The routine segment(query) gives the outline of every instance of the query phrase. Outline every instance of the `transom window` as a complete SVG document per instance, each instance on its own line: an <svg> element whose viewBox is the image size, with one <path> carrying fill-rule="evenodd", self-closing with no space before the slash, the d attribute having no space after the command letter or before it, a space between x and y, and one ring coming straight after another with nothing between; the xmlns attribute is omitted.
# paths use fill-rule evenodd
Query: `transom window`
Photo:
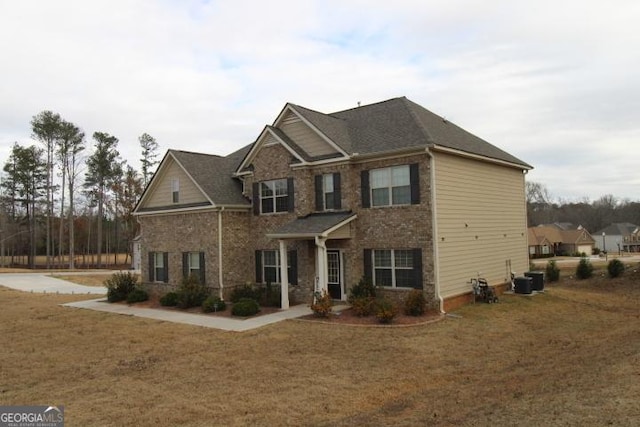
<svg viewBox="0 0 640 427"><path fill-rule="evenodd" d="M376 286L393 287L395 288L406 287L410 288L415 286L415 280L413 254L413 250L404 250L392 249L390 250L373 250L373 282Z"/></svg>
<svg viewBox="0 0 640 427"><path fill-rule="evenodd" d="M380 169L375 169L370 171L371 195L372 206L402 205L411 203L410 167L407 165L398 166Z"/></svg>
<svg viewBox="0 0 640 427"><path fill-rule="evenodd" d="M265 181L260 183L260 199L261 213L270 213L287 212L289 208L289 200L287 184L287 179L278 179L280 180Z"/></svg>

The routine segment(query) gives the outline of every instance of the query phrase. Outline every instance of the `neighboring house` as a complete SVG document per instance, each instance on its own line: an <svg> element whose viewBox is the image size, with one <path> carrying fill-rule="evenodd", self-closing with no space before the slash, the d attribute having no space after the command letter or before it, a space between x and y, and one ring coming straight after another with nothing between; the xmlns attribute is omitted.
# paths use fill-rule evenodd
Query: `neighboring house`
<svg viewBox="0 0 640 427"><path fill-rule="evenodd" d="M600 230L594 234L596 241L596 246L602 251L606 251L610 253L623 251L628 252L640 252L640 231L637 225L630 223L613 223L608 226Z"/></svg>
<svg viewBox="0 0 640 427"><path fill-rule="evenodd" d="M553 224L536 226L528 229L529 254L531 258L559 255L592 254L595 243L593 238L588 231L581 226L575 226L569 223L555 223Z"/></svg>
<svg viewBox="0 0 640 427"><path fill-rule="evenodd" d="M480 274L492 285L506 284L512 270L520 274L528 269L524 175L531 166L403 97L329 114L320 113L288 102L271 125L264 128L253 143L225 157L169 149L134 211L141 225L141 245L147 261L142 263L142 280L148 285L165 291L179 284L184 275L193 273L223 297L234 287L250 282L283 284L283 308L287 308L289 295L301 302L310 302L314 291L327 290L335 300L345 300L350 288L363 277L383 288L389 295L400 297L413 288L423 291L432 306L444 310L469 298L470 279Z"/></svg>

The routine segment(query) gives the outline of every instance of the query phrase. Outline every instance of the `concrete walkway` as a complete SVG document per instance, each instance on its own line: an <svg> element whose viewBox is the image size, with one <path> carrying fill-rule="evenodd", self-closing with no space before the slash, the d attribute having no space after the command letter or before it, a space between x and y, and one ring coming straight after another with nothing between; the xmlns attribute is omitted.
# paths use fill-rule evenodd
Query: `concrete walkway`
<svg viewBox="0 0 640 427"><path fill-rule="evenodd" d="M302 304L275 313L249 318L244 320L201 314L196 314L173 310L142 308L121 304L107 303L105 299L94 299L63 304L63 306L134 316L163 321L213 328L228 331L242 332L286 320L304 316L313 312L307 305Z"/></svg>
<svg viewBox="0 0 640 427"><path fill-rule="evenodd" d="M96 286L89 286L81 285L56 278L51 276L51 273L2 273L0 276L0 285L13 289L27 292L38 293L71 294L86 294L105 295L107 291L106 287ZM111 274L114 272L105 272L105 274ZM96 274L94 273L84 273L87 274Z"/></svg>

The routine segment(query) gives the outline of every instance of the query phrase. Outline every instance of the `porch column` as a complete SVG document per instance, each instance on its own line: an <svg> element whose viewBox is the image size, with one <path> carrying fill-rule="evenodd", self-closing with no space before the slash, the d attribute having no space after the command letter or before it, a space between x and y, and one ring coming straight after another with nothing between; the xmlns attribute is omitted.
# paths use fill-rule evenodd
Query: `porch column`
<svg viewBox="0 0 640 427"><path fill-rule="evenodd" d="M316 237L315 241L317 249L318 281L318 292L323 293L328 291L327 272L327 268L328 263L327 259L326 238L322 238Z"/></svg>
<svg viewBox="0 0 640 427"><path fill-rule="evenodd" d="M286 244L286 240L279 240L280 267L281 289L281 309L289 309L289 303L288 290L289 286L288 269L288 261Z"/></svg>

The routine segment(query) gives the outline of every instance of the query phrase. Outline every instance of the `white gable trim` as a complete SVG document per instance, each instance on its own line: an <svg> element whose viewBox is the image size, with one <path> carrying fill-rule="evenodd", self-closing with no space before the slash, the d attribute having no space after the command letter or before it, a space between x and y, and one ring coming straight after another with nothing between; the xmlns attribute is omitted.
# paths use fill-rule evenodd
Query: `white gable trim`
<svg viewBox="0 0 640 427"><path fill-rule="evenodd" d="M302 114L295 110L295 106L287 103L285 107L274 123L274 127L278 127L277 125L283 120L287 112L291 112L297 116L301 121L316 133L327 143L344 157L350 157L347 153L332 140L328 137L310 122L305 118Z"/></svg>
<svg viewBox="0 0 640 427"><path fill-rule="evenodd" d="M173 154L172 150L168 150L142 195L133 212L134 215L139 213L139 208L144 205L149 197L148 195L155 192L156 182L163 177L163 173L169 162L169 158L174 161L176 165L178 165L209 203L211 203L212 208L216 206L216 205L196 181L188 171L177 159ZM181 209L177 207L176 210Z"/></svg>
<svg viewBox="0 0 640 427"><path fill-rule="evenodd" d="M428 145L427 151L431 151L442 152L450 154L473 159L501 165L518 169L525 171L533 169L532 167L514 163L489 157L454 149L435 144Z"/></svg>
<svg viewBox="0 0 640 427"><path fill-rule="evenodd" d="M296 151L282 140L269 126L265 126L265 127L256 140L251 149L237 169L234 175L237 176L246 175L250 172L243 171L253 160L261 148L266 145L265 141L267 136L271 136L290 153L304 165L308 164Z"/></svg>

